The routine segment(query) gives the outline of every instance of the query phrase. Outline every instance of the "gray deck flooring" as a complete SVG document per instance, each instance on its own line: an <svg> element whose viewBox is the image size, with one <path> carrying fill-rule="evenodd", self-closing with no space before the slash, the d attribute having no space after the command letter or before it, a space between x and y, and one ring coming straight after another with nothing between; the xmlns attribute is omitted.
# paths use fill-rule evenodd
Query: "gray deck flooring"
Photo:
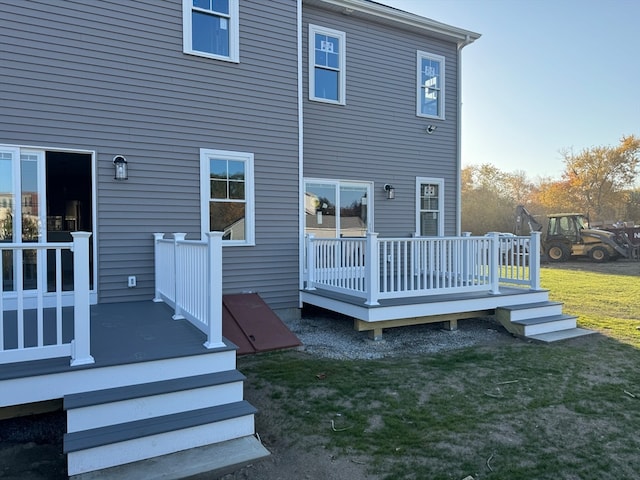
<svg viewBox="0 0 640 480"><path fill-rule="evenodd" d="M369 309L377 309L387 307L410 305L415 305L427 303L449 302L458 300L477 299L492 297L508 296L521 294L531 290L515 287L508 287L500 286L500 293L496 295L486 292L451 293L447 294L431 295L384 299L379 299L379 305L366 305L364 298L319 288L315 290L305 290L304 293L329 298L353 305Z"/></svg>
<svg viewBox="0 0 640 480"><path fill-rule="evenodd" d="M203 345L206 340L205 335L186 320L172 320L173 310L165 304L146 301L122 303L100 304L91 306L91 353L96 363L84 366L70 367L68 357L0 365L0 380L35 375L47 374L89 368L93 368L210 353ZM69 335L72 327L72 311L64 311L71 316L65 323L65 336ZM230 344L228 348L236 348Z"/></svg>

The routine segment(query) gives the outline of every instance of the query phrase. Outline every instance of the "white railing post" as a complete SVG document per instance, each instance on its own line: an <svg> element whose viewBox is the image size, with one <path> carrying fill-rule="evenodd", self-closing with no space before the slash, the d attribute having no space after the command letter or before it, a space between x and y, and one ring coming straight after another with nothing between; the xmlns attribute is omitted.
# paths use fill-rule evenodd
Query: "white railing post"
<svg viewBox="0 0 640 480"><path fill-rule="evenodd" d="M491 289L490 294L499 294L500 261L499 263L500 255L500 249L499 236L498 232L489 232L488 234L490 238L489 265L490 283Z"/></svg>
<svg viewBox="0 0 640 480"><path fill-rule="evenodd" d="M164 238L164 233L153 233L154 241L154 263L155 275L154 280L155 290L154 295L153 302L163 302L160 294L160 278L162 266L161 260L161 256L159 252L159 241Z"/></svg>
<svg viewBox="0 0 640 480"><path fill-rule="evenodd" d="M540 272L541 250L541 232L531 232L531 238L529 248L529 263L530 285L530 289L539 290L541 286L540 283Z"/></svg>
<svg viewBox="0 0 640 480"><path fill-rule="evenodd" d="M306 248L307 262L307 280L305 290L315 290L314 284L315 282L315 271L314 238L315 238L313 234L306 234L306 242L307 250Z"/></svg>
<svg viewBox="0 0 640 480"><path fill-rule="evenodd" d="M208 349L221 347L224 346L222 339L222 242L223 232L207 232L208 242L207 248L208 266L208 295L207 317L208 315L207 324L208 328L207 337L207 341L203 344Z"/></svg>
<svg viewBox="0 0 640 480"><path fill-rule="evenodd" d="M365 279L366 305L379 305L378 299L379 293L380 271L380 262L378 248L378 234L373 232L368 232L366 237L365 258Z"/></svg>
<svg viewBox="0 0 640 480"><path fill-rule="evenodd" d="M464 285L468 285L470 282L470 276L469 272L471 271L470 264L470 260L471 256L469 252L470 246L470 241L463 240L462 251L463 258L462 259L462 281ZM463 238L471 238L471 232L463 232L462 235Z"/></svg>
<svg viewBox="0 0 640 480"><path fill-rule="evenodd" d="M74 291L74 339L72 343L72 355L71 366L84 365L94 363L94 359L90 354L90 300L89 296L90 286L89 263L89 242L90 232L72 232L73 242L73 259Z"/></svg>
<svg viewBox="0 0 640 480"><path fill-rule="evenodd" d="M174 241L174 270L175 274L174 293L174 299L175 305L173 319L175 320L184 319L182 312L181 305L183 300L181 295L183 286L186 280L185 275L184 266L179 263L179 259L178 252L179 242L184 241L186 237L186 233L173 233Z"/></svg>

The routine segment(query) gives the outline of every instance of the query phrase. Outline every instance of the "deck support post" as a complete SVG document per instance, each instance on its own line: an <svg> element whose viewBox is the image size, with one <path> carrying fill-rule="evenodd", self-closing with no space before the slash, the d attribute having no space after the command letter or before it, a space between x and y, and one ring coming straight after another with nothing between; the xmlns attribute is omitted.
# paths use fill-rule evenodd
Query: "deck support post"
<svg viewBox="0 0 640 480"><path fill-rule="evenodd" d="M540 279L540 270L541 248L541 232L531 232L531 237L529 249L529 258L530 284L530 288L534 290L540 290L541 286Z"/></svg>
<svg viewBox="0 0 640 480"><path fill-rule="evenodd" d="M89 292L90 288L89 251L89 242L90 232L72 232L73 242L73 251L74 299L74 339L72 342L72 359L70 365L74 366L90 364L94 363L94 359L90 353L90 299Z"/></svg>
<svg viewBox="0 0 640 480"><path fill-rule="evenodd" d="M375 327L367 332L370 339L374 341L378 341L382 340L383 330L384 329Z"/></svg>
<svg viewBox="0 0 640 480"><path fill-rule="evenodd" d="M366 299L365 304L370 306L379 305L378 299L380 280L380 261L378 251L378 244L377 240L378 234L374 232L368 232L366 237L365 260L365 283Z"/></svg>
<svg viewBox="0 0 640 480"><path fill-rule="evenodd" d="M457 319L454 319L443 322L443 329L450 331L454 331L458 330Z"/></svg>

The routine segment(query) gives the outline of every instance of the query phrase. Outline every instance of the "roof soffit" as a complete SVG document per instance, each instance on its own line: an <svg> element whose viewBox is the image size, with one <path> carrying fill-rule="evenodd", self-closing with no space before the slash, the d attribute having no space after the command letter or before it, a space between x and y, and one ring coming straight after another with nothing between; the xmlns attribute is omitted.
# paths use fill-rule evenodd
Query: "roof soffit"
<svg viewBox="0 0 640 480"><path fill-rule="evenodd" d="M445 40L454 42L460 47L477 40L481 35L478 33L452 26L421 16L407 12L369 0L303 0L303 3L339 13L398 27L407 30Z"/></svg>

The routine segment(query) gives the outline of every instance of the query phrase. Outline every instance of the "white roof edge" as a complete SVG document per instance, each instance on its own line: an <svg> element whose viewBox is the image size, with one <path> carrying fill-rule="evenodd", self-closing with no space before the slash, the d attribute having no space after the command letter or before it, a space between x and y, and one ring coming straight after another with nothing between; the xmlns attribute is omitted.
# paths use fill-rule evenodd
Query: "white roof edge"
<svg viewBox="0 0 640 480"><path fill-rule="evenodd" d="M457 42L459 46L464 46L480 38L481 34L471 31L449 25L415 14L403 11L396 8L369 0L321 0L316 3L322 3L345 8L345 13L351 13L351 11L357 11L384 19L393 21L437 35L447 37Z"/></svg>

